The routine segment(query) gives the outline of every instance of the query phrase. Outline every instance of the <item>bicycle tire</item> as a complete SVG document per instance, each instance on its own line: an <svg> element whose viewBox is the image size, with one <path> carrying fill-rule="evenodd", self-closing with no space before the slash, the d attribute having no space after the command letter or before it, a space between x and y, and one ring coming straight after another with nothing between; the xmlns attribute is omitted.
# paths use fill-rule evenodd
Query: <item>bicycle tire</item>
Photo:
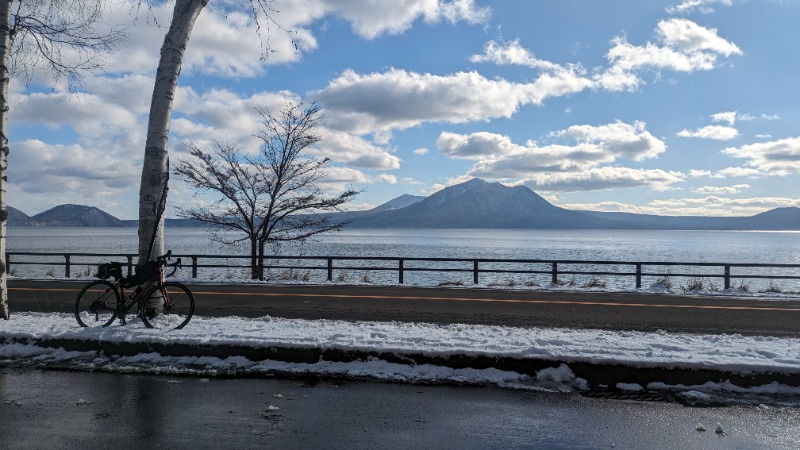
<svg viewBox="0 0 800 450"><path fill-rule="evenodd" d="M160 304L161 308L155 317L149 317L143 310L142 319L146 327L158 329L181 329L189 322L193 314L194 308L194 299L192 293L187 287L180 283L174 282L167 282L162 285L158 285L149 290L143 301L146 306L148 300L155 296L162 297L162 292L166 293L168 303Z"/></svg>
<svg viewBox="0 0 800 450"><path fill-rule="evenodd" d="M81 290L76 299L75 304L75 316L79 325L83 327L106 327L112 323L116 317L117 308L120 300L119 292L112 283L105 281L95 281L88 284Z"/></svg>

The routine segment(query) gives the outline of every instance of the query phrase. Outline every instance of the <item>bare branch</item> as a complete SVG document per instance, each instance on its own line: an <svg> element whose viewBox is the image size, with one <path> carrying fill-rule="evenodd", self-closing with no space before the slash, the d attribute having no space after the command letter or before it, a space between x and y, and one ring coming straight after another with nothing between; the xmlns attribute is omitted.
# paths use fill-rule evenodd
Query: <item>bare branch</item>
<svg viewBox="0 0 800 450"><path fill-rule="evenodd" d="M304 154L305 150L321 141L322 108L317 104L293 103L287 101L278 111L260 110L262 124L256 135L262 143L259 155L245 155L232 143L216 141L211 150L205 150L187 142L191 158L179 161L173 171L198 191L216 194L217 200L209 206L179 209L180 216L202 221L221 229L236 230L245 234L241 241L249 240L251 244L251 273L254 278L260 276L264 258L264 245L268 242L302 240L316 234L339 229L342 224L330 221L330 213L340 211L342 206L357 195L358 191L349 189L335 195L327 195L320 186L327 174L328 159L316 160Z"/></svg>
<svg viewBox="0 0 800 450"><path fill-rule="evenodd" d="M11 34L12 44L10 54L9 69L12 74L20 76L25 83L30 83L38 71L48 72L55 82L65 78L70 90L75 90L82 85L84 73L99 73L105 66L105 55L113 51L116 44L125 38L125 28L113 28L106 32L97 32L98 24L102 23L104 9L108 3L101 0L25 0L17 3L17 7L12 15Z"/></svg>

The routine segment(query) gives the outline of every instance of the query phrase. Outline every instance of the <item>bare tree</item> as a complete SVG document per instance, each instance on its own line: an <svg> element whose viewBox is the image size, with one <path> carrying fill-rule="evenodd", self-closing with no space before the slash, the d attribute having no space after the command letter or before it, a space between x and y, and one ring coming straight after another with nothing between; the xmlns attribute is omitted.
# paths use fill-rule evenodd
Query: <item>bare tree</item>
<svg viewBox="0 0 800 450"><path fill-rule="evenodd" d="M101 0L30 0L18 1L15 6L13 0L0 0L0 315L5 319L9 318L5 260L6 246L7 205L6 200L8 156L9 152L8 125L10 75L19 76L24 83L29 83L38 71L48 72L54 83L66 78L68 88L73 89L81 84L83 74L101 70L104 61L99 56L112 50L113 44L122 38L123 34L118 30L97 34L95 27L101 19L105 2Z"/></svg>
<svg viewBox="0 0 800 450"><path fill-rule="evenodd" d="M171 112L184 54L196 19L205 7L209 4L210 0L175 0L171 22L163 43L152 96L140 189L138 234L139 232L139 265L164 253L163 232L163 213L166 206L169 173L168 142ZM260 37L263 23L268 34L270 25L280 26L275 23L272 16L276 12L272 7L273 0L248 0ZM269 46L268 41L262 41L266 56Z"/></svg>
<svg viewBox="0 0 800 450"><path fill-rule="evenodd" d="M319 129L322 118L322 111L320 105L288 102L276 112L261 110L262 126L256 136L262 141L258 155L244 154L236 145L218 140L209 151L187 143L192 158L179 161L174 171L198 191L214 193L218 198L212 205L180 209L180 216L208 223L220 230L236 230L245 234L235 242L249 241L250 250L251 279L263 278L266 243L304 239L316 234L338 229L343 225L331 220L329 212L341 211L341 207L359 193L351 188L332 196L326 195L320 185L328 174L328 159L317 160L303 153L322 139ZM218 234L214 234L222 242L231 244Z"/></svg>

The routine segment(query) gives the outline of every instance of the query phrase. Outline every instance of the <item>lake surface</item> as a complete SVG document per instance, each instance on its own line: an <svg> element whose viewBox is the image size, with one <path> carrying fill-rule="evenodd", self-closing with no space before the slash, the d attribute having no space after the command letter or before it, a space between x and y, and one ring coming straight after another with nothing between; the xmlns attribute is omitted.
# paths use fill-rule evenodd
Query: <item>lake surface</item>
<svg viewBox="0 0 800 450"><path fill-rule="evenodd" d="M506 230L484 229L350 229L318 236L303 243L286 243L272 249L273 254L296 256L357 256L411 258L502 259L577 260L601 261L650 262L763 263L800 264L800 232L695 231L597 230ZM117 253L136 254L137 232L135 228L8 228L8 252ZM178 255L247 255L247 247L240 245L224 245L213 241L206 230L195 228L173 228L166 231L166 247ZM472 274L408 272L405 282L409 284L472 283ZM397 273L379 271L366 276L351 269L345 278L352 281L397 282ZM41 266L16 265L19 276L43 276L49 269L50 275L63 276L63 268L54 269ZM246 278L246 271L235 269L203 269L200 278ZM507 274L495 275L482 276L482 283L515 283ZM620 281L612 277L609 288L624 288L632 283L631 279ZM96 263L98 258L74 258L75 265ZM311 280L326 276L325 271L312 271ZM471 264L461 263L444 267L472 268ZM540 284L549 283L549 277L541 276L535 279ZM550 266L541 265L530 270L550 270ZM225 235L231 241L240 235L229 233ZM385 267L398 267L395 261L386 263ZM682 273L687 269L676 268L673 273ZM616 270L632 271L630 266ZM417 267L408 262L405 267ZM322 262L306 263L318 265Z"/></svg>

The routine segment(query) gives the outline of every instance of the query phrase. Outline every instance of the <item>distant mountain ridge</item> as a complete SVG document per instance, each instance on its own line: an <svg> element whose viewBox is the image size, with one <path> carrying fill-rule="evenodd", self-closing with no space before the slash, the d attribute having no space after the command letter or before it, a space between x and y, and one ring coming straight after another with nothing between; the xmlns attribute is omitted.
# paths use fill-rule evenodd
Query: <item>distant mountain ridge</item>
<svg viewBox="0 0 800 450"><path fill-rule="evenodd" d="M709 217L687 216L663 216L613 212L595 212L589 211L585 213L596 217L607 218L645 229L701 230L765 230L769 231L786 230L800 230L800 208L794 207L784 207L771 210L749 217Z"/></svg>
<svg viewBox="0 0 800 450"><path fill-rule="evenodd" d="M574 211L555 206L525 186L508 187L499 183L489 183L479 178L440 190L428 197L404 195L367 211L352 211L330 214L328 218L349 228L493 228L516 229L625 229L680 230L800 230L800 208L794 207L778 208L748 217L659 216L616 212ZM95 207L76 205L61 205L31 217L9 206L9 226L136 227L137 220L121 220ZM187 219L165 219L167 227L204 227L204 223Z"/></svg>
<svg viewBox="0 0 800 450"><path fill-rule="evenodd" d="M8 215L7 220L7 226L39 226L39 224L26 214L19 210L13 207L7 206L7 211Z"/></svg>
<svg viewBox="0 0 800 450"><path fill-rule="evenodd" d="M490 183L480 179L474 179L463 183L449 187L402 208L385 208L381 206L367 211L338 213L335 217L352 228L502 228L537 229L613 229L740 230L800 230L800 207L777 208L751 217L709 217L644 215L629 213L582 211L567 210L551 204L525 186L508 187L499 183Z"/></svg>
<svg viewBox="0 0 800 450"><path fill-rule="evenodd" d="M81 205L67 204L54 207L30 218L41 226L56 227L124 227L125 225L121 220L95 207Z"/></svg>
<svg viewBox="0 0 800 450"><path fill-rule="evenodd" d="M353 218L349 227L378 228L392 227L405 228L612 228L615 222L608 219L592 217L554 206L524 186L508 187L498 183L489 183L480 179L474 179L467 182L440 190L430 196L403 208L383 211Z"/></svg>

